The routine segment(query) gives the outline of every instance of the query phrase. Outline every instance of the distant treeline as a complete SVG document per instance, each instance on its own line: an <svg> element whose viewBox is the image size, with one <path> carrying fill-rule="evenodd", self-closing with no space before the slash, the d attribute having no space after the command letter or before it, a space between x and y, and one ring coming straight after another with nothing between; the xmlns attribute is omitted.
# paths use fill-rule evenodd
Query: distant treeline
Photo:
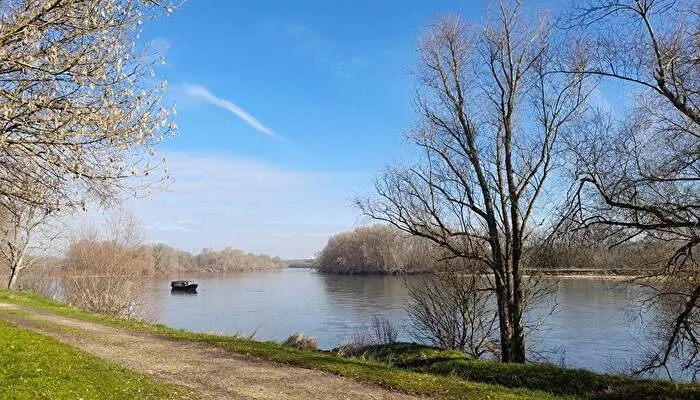
<svg viewBox="0 0 700 400"><path fill-rule="evenodd" d="M177 271L190 272L202 271L207 272L238 272L284 268L286 265L281 258L262 254L249 253L228 247L221 250L203 249L199 254L193 255L188 252L175 249L164 244L151 245L154 261L154 272L173 272Z"/></svg>
<svg viewBox="0 0 700 400"><path fill-rule="evenodd" d="M364 227L332 236L315 261L313 267L322 272L345 274L385 274L430 272L447 264L440 261L442 254L438 248L426 239L407 235L389 226L378 225L370 227ZM533 270L552 271L565 274L569 271L599 271L612 274L628 271L642 271L657 268L661 261L668 259L671 247L664 243L646 243L630 242L611 247L603 245L582 245L562 244L552 245L530 244L526 252L528 256L526 269Z"/></svg>
<svg viewBox="0 0 700 400"><path fill-rule="evenodd" d="M288 268L313 268L315 264L315 260L313 259L295 259L291 260L286 260L284 261Z"/></svg>
<svg viewBox="0 0 700 400"><path fill-rule="evenodd" d="M186 251L176 249L164 244L132 246L122 246L111 241L102 241L82 240L72 244L64 263L68 270L75 268L71 255L78 253L84 249L90 253L105 252L128 254L128 260L132 265L131 270L146 274L185 272L237 272L285 268L286 264L279 258L260 254L254 254L231 248L220 250L204 249L198 254L194 255Z"/></svg>
<svg viewBox="0 0 700 400"><path fill-rule="evenodd" d="M601 270L610 271L631 270L638 271L655 269L668 259L673 251L673 247L667 243L661 242L652 243L628 242L613 247L602 245L592 246L588 245L560 245L543 247L538 249L536 268L547 270Z"/></svg>

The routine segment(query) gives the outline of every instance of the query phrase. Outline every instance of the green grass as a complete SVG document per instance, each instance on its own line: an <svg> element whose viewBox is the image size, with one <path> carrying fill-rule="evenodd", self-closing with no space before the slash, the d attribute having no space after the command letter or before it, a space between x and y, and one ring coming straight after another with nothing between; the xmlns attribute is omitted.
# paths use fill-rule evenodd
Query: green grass
<svg viewBox="0 0 700 400"><path fill-rule="evenodd" d="M195 395L186 389L154 381L145 375L128 370L52 339L0 320L0 399L146 399L178 399L191 398Z"/></svg>
<svg viewBox="0 0 700 400"><path fill-rule="evenodd" d="M552 365L518 365L470 360L459 353L420 346L403 344L387 347L366 348L354 355L340 357L332 352L300 350L269 342L261 342L239 338L189 332L137 321L115 319L85 312L31 293L12 293L0 290L0 301L18 304L66 316L168 337L177 340L198 341L234 352L292 365L325 371L406 392L437 397L441 399L546 399L554 398L603 399L700 399L700 385L674 383L663 381L641 380L596 374L585 370L567 369Z"/></svg>
<svg viewBox="0 0 700 400"><path fill-rule="evenodd" d="M398 343L393 345L381 346L370 346L355 350L352 355L358 358L383 362L400 368L432 374L461 377L466 380L492 383L510 387L527 388L562 395L572 395L583 398L608 399L700 399L700 385L656 380L645 380L598 374L586 370L565 368L550 364L506 364L498 362L469 359L459 352L406 343Z"/></svg>

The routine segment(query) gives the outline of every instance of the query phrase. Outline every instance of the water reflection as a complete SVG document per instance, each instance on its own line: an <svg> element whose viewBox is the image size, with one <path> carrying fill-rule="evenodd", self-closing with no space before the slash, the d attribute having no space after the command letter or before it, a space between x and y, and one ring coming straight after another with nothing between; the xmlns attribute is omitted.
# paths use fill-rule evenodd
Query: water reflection
<svg viewBox="0 0 700 400"><path fill-rule="evenodd" d="M197 296L198 293L195 291L171 290L170 292L171 296L186 296L184 297L191 296Z"/></svg>
<svg viewBox="0 0 700 400"><path fill-rule="evenodd" d="M358 330L362 330L374 315L380 315L390 320L399 328L405 328L407 324L407 317L405 311L406 302L408 298L407 288L403 279L391 276L363 276L318 274L314 273L323 284L325 295L325 306L326 314L323 318L323 325L320 331L324 337L319 337L319 343L326 348L335 347L350 339ZM402 329L398 340L409 340L407 329Z"/></svg>
<svg viewBox="0 0 700 400"><path fill-rule="evenodd" d="M632 312L632 306L642 295L638 289L624 284L603 281L566 279L560 282L557 297L558 304L555 312L538 331L533 334L531 346L540 346L548 350L564 349L563 359L567 365L605 372L614 372L621 369L632 360L644 335L642 320Z"/></svg>

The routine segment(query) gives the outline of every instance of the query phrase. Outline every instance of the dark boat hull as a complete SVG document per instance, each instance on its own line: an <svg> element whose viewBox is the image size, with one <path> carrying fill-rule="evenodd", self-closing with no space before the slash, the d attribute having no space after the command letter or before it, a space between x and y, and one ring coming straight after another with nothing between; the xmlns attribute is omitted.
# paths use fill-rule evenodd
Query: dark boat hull
<svg viewBox="0 0 700 400"><path fill-rule="evenodd" d="M171 291L176 292L181 292L196 293L197 291L198 284L194 283L186 284L177 284L173 283L172 285L171 283Z"/></svg>

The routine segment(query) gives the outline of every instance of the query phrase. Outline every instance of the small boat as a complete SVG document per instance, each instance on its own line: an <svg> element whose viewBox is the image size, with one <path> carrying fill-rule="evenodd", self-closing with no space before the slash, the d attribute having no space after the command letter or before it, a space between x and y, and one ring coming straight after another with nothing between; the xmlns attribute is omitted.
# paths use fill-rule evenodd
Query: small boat
<svg viewBox="0 0 700 400"><path fill-rule="evenodd" d="M198 283L194 281L181 280L171 281L171 291L176 291L193 293L197 292Z"/></svg>

